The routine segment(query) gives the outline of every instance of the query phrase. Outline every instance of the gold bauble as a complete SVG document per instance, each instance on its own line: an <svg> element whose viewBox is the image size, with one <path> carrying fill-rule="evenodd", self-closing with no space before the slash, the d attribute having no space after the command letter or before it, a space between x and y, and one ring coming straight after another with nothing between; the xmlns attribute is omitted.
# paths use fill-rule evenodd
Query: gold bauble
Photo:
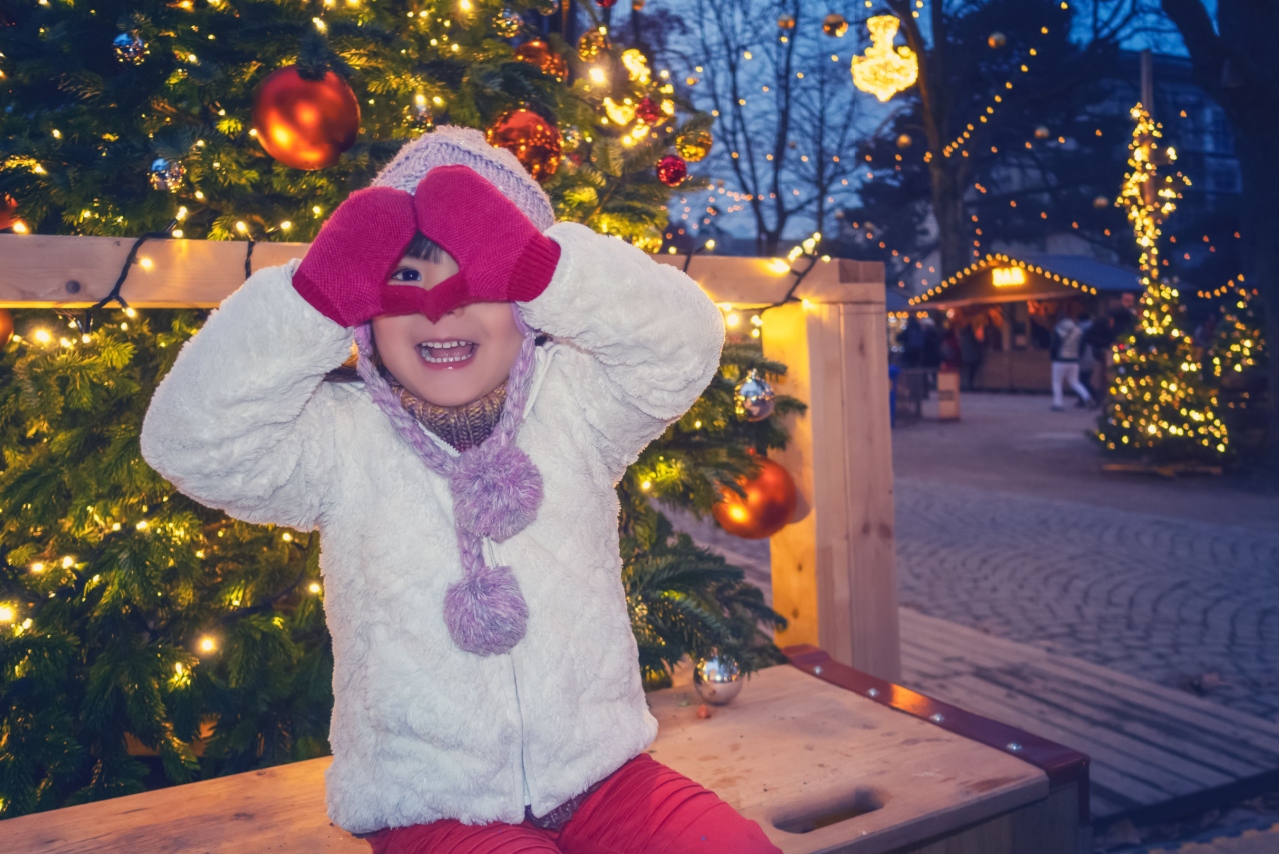
<svg viewBox="0 0 1279 854"><path fill-rule="evenodd" d="M577 48L579 58L586 63L598 57L601 52L605 52L612 46L606 34L596 30L590 30L583 34L579 40Z"/></svg>
<svg viewBox="0 0 1279 854"><path fill-rule="evenodd" d="M699 162L709 154L713 144L713 138L710 132L706 130L696 130L678 136L675 144L678 154L688 162Z"/></svg>

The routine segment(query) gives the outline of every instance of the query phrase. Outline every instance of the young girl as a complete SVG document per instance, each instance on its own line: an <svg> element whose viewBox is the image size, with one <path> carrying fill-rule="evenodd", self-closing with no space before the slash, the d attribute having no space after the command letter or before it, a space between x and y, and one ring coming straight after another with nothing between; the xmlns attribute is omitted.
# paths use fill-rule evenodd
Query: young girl
<svg viewBox="0 0 1279 854"><path fill-rule="evenodd" d="M571 223L554 224L550 201L509 152L489 147L479 131L441 128L406 146L367 190L356 192L333 213L302 261L258 272L225 302L184 349L153 399L141 434L144 457L182 491L241 520L321 531L326 616L334 645L332 763L326 774L328 815L347 831L368 836L375 852L776 852L761 830L700 786L653 761L644 751L658 728L646 707L620 574L615 485L640 451L691 405L713 376L723 340L722 316L692 280L624 243ZM324 382L350 355L354 337L361 383Z"/></svg>

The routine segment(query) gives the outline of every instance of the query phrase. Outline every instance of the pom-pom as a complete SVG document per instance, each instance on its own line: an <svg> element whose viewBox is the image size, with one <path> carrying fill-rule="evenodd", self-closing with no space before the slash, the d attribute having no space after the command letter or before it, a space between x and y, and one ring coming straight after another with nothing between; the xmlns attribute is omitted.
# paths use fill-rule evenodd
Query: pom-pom
<svg viewBox="0 0 1279 854"><path fill-rule="evenodd" d="M540 472L524 452L514 445L502 446L496 443L486 442L461 455L450 477L450 483L457 523L462 530L500 542L504 541L532 523L542 500L543 488Z"/></svg>
<svg viewBox="0 0 1279 854"><path fill-rule="evenodd" d="M525 634L528 616L528 607L510 567L505 566L495 567L481 566L461 581L449 586L445 597L444 616L450 635L460 649L482 656L507 653Z"/></svg>

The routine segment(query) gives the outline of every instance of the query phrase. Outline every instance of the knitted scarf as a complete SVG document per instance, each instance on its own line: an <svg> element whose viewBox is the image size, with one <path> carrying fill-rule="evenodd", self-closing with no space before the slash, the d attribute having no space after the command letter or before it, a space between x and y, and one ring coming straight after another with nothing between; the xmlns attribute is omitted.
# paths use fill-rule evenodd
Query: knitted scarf
<svg viewBox="0 0 1279 854"><path fill-rule="evenodd" d="M514 441L521 425L533 375L536 338L512 304L517 328L525 337L506 386L506 399L495 430L483 443L452 456L425 432L381 373L374 359L371 323L355 328L355 339L359 352L357 370L375 403L391 421L399 435L410 445L426 466L448 481L454 502L455 528L464 577L447 588L443 615L451 636L460 649L482 656L507 653L525 634L529 609L510 566L488 567L483 552L483 538L502 543L534 521L543 496L542 478L538 469Z"/></svg>
<svg viewBox="0 0 1279 854"><path fill-rule="evenodd" d="M418 422L459 452L466 451L481 444L497 427L507 394L506 381L487 395L470 403L452 407L435 405L416 396L390 377L389 383L399 396L401 405L416 418Z"/></svg>

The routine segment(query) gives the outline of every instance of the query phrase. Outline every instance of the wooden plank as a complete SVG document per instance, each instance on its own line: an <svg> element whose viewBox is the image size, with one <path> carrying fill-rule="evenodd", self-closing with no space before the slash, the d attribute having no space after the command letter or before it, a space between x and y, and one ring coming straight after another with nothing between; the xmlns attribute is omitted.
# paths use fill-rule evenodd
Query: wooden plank
<svg viewBox="0 0 1279 854"><path fill-rule="evenodd" d="M1175 755L1187 757L1209 769L1243 779L1279 768L1279 755L1249 740L1248 735L1229 726L1186 722L1171 703L1142 703L1115 696L1095 680L1071 671L1074 660L1066 662L1062 669L1043 670L1038 659L1035 664L1007 664L992 668L981 663L979 655L970 653L973 659L965 671L955 671L939 678L924 678L920 688L944 699L954 691L953 680L975 673L986 681L1004 686L1016 686L1016 692L1054 704L1060 719L1078 718L1112 731L1140 744L1150 744ZM1015 707L1014 697L1005 701L1010 708Z"/></svg>
<svg viewBox="0 0 1279 854"><path fill-rule="evenodd" d="M808 415L788 421L793 436L789 448L774 455L788 471L801 473L798 485L801 495L794 522L771 539L771 555L774 605L792 624L776 636L780 645L810 644L827 650L837 660L893 682L900 675L893 521L891 442L887 406L887 367L883 344L883 307L868 299L854 303L791 305L768 311L764 332L765 355L786 361L790 369L778 388L810 403Z"/></svg>
<svg viewBox="0 0 1279 854"><path fill-rule="evenodd" d="M1029 854L1089 854L1092 850L1092 835L1090 826L1071 828L1079 792L1072 786L1054 790L1048 799L1014 811L956 834L904 848L894 854Z"/></svg>
<svg viewBox="0 0 1279 854"><path fill-rule="evenodd" d="M1171 794L1184 794L1235 782L1236 776L1205 765L1174 751L1171 744L1159 745L1127 735L1093 721L1084 709L1068 708L1052 702L1033 690L1018 690L1016 677L1001 677L1000 673L983 668L977 675L959 677L951 682L958 693L967 690L975 694L985 693L992 703L1006 698L1009 706L1017 710L1022 720L1014 724L1035 731L1049 725L1056 727L1063 743L1087 753L1094 759L1094 767L1109 763L1122 773L1130 774L1131 769L1142 769L1138 779ZM991 695L991 691L1003 694L1002 699Z"/></svg>
<svg viewBox="0 0 1279 854"><path fill-rule="evenodd" d="M992 666L1032 662L1057 678L1079 681L1125 702L1160 710L1162 714L1207 732L1217 733L1226 738L1244 742L1268 753L1279 754L1279 725L1210 702L1186 693L1149 682L1080 659L1057 655L1035 647L991 636L963 626L902 608L903 633L910 637L912 644L931 642L933 648L952 654L961 649L966 660Z"/></svg>
<svg viewBox="0 0 1279 854"><path fill-rule="evenodd" d="M678 687L650 695L650 706L662 729L653 756L715 791L744 815L755 820L784 852L850 851L859 854L890 851L985 820L1047 797L1049 784L1043 772L1005 752L985 746L788 667L776 667L755 675L731 705L715 709L709 721L696 717L697 695ZM799 835L777 829L792 820L822 813L858 800L867 805L882 804L870 812Z"/></svg>
<svg viewBox="0 0 1279 854"><path fill-rule="evenodd" d="M832 625L862 627L851 641L851 665L891 681L900 681L898 584L895 561L892 443L886 384L888 369L884 333L884 307L875 303L840 307L841 377L844 430L846 445L844 481L849 563L852 568L847 619L837 612ZM828 638L823 638L823 647L829 651Z"/></svg>
<svg viewBox="0 0 1279 854"><path fill-rule="evenodd" d="M81 307L92 304L109 294L134 243L134 238L33 235L0 235L0 307L21 308ZM244 281L247 241L153 240L143 244L122 293L130 305L140 308L215 307ZM253 245L252 269L277 265L304 254L307 244L265 243Z"/></svg>
<svg viewBox="0 0 1279 854"><path fill-rule="evenodd" d="M711 789L746 816L756 821L786 854L839 850L863 854L887 852L996 820L1010 811L1046 802L1050 788L1044 772L1021 760L812 677L784 665L756 673L731 705L716 708L710 720L697 717L698 700L687 684L648 695L662 729L650 752L658 759ZM331 825L325 815L323 773L331 760L325 758L13 819L0 824L4 850L34 854L84 854L101 851L320 852L368 852L368 845ZM869 812L804 833L782 832L777 825L820 815L859 798ZM1073 816L1059 816L1059 826L1074 828Z"/></svg>
<svg viewBox="0 0 1279 854"><path fill-rule="evenodd" d="M1203 766L1229 776L1232 780L1269 772L1279 767L1279 756L1260 750L1241 741L1224 736L1218 730L1188 725L1165 714L1164 709L1141 706L1123 701L1096 690L1096 686L1067 680L1027 667L1000 677L987 676L988 681L1008 683L1014 681L1025 685L1022 691L1054 703L1063 710L1070 710L1090 721L1103 724L1131 741L1155 745L1171 753L1189 758Z"/></svg>
<svg viewBox="0 0 1279 854"><path fill-rule="evenodd" d="M1022 711L1018 705L997 701L969 686L967 691L956 686L952 693L953 702L977 714L996 719L1048 739L1087 753L1092 761L1090 767L1090 783L1095 788L1109 791L1120 796L1129 808L1163 802L1185 792L1179 789L1168 790L1147 779L1136 777L1122 771L1118 765L1107 760L1107 751L1101 744L1079 735L1056 721L1039 719Z"/></svg>
<svg viewBox="0 0 1279 854"><path fill-rule="evenodd" d="M803 644L818 645L818 519L813 509L817 487L815 422L830 417L831 408L814 398L811 361L817 357L809 332L808 311L801 305L791 304L767 312L763 345L766 357L778 359L787 354L788 373L775 384L778 392L792 395L808 403L810 408L806 418L790 417L786 424L792 438L786 450L770 453L795 479L799 496L795 515L791 523L770 539L771 581L774 608L789 621L788 628L775 632L778 645ZM842 445L826 449L828 456L843 455Z"/></svg>
<svg viewBox="0 0 1279 854"><path fill-rule="evenodd" d="M1228 787L1272 773L1279 767L1279 753L1273 749L1279 726L1093 664L1002 639L903 608L903 659L909 682L933 696L1088 752L1093 761L1092 811L1102 817Z"/></svg>
<svg viewBox="0 0 1279 854"><path fill-rule="evenodd" d="M229 854L274 851L334 852L341 854L368 854L369 845L328 822L325 806L323 774L332 759L323 758L11 819L0 823L4 850L26 854L97 854L101 852L225 852Z"/></svg>
<svg viewBox="0 0 1279 854"><path fill-rule="evenodd" d="M17 308L82 307L102 299L114 284L136 238L0 234L0 307ZM244 281L249 242L172 239L147 240L138 254L150 264L133 268L122 292L130 304L138 308L215 307ZM778 267L772 259L697 255L686 270L717 301L744 305L766 305L782 300L794 281L788 266ZM815 302L873 301L877 283L879 300L882 304L883 267L869 262L818 261L794 294ZM252 269L257 270L304 256L309 243L261 242L252 244ZM655 261L684 268L686 256L657 255ZM795 267L802 270L808 261L800 260Z"/></svg>

